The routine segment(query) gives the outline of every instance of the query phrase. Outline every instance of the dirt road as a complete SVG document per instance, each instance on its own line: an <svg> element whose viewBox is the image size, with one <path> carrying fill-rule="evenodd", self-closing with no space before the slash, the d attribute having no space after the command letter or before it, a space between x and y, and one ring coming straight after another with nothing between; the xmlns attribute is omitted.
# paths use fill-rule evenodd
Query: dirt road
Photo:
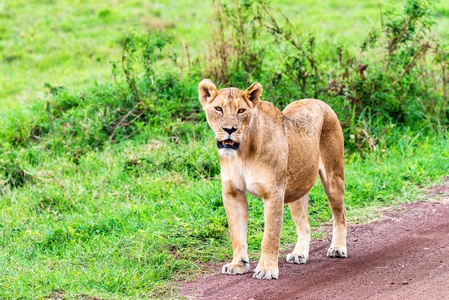
<svg viewBox="0 0 449 300"><path fill-rule="evenodd" d="M285 253L279 257L280 276L278 280L266 281L252 279L252 273L236 276L220 274L220 266L216 268L216 275L185 284L179 294L192 299L435 299L449 299L449 200L449 185L433 188L432 193L444 197L446 203L434 203L422 202L405 205L399 210L388 214L386 220L365 225L356 225L348 227L348 259L338 259L325 257L330 240L312 242L309 261L304 265L293 265L285 262ZM251 271L257 266L255 260L251 265Z"/></svg>

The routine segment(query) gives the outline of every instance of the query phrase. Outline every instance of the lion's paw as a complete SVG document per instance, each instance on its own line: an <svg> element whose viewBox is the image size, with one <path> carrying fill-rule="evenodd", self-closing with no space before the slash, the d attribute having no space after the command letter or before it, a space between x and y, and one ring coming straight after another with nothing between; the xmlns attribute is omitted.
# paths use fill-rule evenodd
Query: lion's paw
<svg viewBox="0 0 449 300"><path fill-rule="evenodd" d="M297 254L293 253L287 255L286 260L288 263L297 264L305 264L307 261L307 257L304 255Z"/></svg>
<svg viewBox="0 0 449 300"><path fill-rule="evenodd" d="M241 259L235 262L234 261L230 263L223 266L222 271L223 274L240 275L248 272L250 267L249 261L244 259Z"/></svg>
<svg viewBox="0 0 449 300"><path fill-rule="evenodd" d="M258 270L256 269L255 273L252 278L269 280L274 279L278 279L279 274L279 270L277 269L262 269Z"/></svg>
<svg viewBox="0 0 449 300"><path fill-rule="evenodd" d="M347 250L346 248L342 248L334 247L331 246L328 250L327 255L329 257L333 257L333 258L337 257L342 258L346 258L347 256Z"/></svg>

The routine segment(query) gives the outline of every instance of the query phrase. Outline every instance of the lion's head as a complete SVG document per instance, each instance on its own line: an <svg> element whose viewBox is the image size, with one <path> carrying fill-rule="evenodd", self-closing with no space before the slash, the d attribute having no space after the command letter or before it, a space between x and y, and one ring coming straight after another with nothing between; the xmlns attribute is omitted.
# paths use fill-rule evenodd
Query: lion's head
<svg viewBox="0 0 449 300"><path fill-rule="evenodd" d="M262 86L256 82L252 84L249 88L244 91L234 88L226 88L218 91L215 85L208 78L200 82L198 89L200 101L205 112L209 124L216 135L217 146L219 150L219 154L223 156L234 156L241 143L246 130L250 124L253 113L259 102L262 91Z"/></svg>

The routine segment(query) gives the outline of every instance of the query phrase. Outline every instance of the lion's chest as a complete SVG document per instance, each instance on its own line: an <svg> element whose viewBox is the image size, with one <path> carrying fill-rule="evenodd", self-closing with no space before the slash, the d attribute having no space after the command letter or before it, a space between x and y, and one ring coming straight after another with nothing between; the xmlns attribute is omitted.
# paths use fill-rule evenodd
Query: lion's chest
<svg viewBox="0 0 449 300"><path fill-rule="evenodd" d="M260 199L267 198L267 196L265 195L265 198L263 195L265 194L267 194L267 189L263 187L264 185L263 183L257 182L252 181L245 186L247 187L246 189L248 193Z"/></svg>
<svg viewBox="0 0 449 300"><path fill-rule="evenodd" d="M234 188L238 190L245 191L254 196L261 199L269 198L273 191L277 190L277 185L279 184L278 179L273 176L273 171L263 165L251 164L243 162L237 158L222 165L221 175L223 183L229 184Z"/></svg>

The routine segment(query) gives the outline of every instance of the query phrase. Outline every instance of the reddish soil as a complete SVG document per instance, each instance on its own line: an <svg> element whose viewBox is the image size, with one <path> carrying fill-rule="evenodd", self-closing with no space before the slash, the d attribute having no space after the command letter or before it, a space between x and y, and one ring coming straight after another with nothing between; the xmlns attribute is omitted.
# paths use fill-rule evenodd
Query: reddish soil
<svg viewBox="0 0 449 300"><path fill-rule="evenodd" d="M216 275L191 282L185 283L180 292L180 296L192 299L449 299L449 183L431 189L429 196L441 199L439 203L422 202L404 205L400 209L387 214L384 221L362 225L353 225L348 227L348 258L340 259L326 257L326 251L330 244L330 240L312 241L309 260L304 266L285 263L285 252L279 259L280 279L268 281L252 279L253 272L237 276L220 274L221 265L216 267ZM251 265L251 271L257 266L255 260Z"/></svg>

